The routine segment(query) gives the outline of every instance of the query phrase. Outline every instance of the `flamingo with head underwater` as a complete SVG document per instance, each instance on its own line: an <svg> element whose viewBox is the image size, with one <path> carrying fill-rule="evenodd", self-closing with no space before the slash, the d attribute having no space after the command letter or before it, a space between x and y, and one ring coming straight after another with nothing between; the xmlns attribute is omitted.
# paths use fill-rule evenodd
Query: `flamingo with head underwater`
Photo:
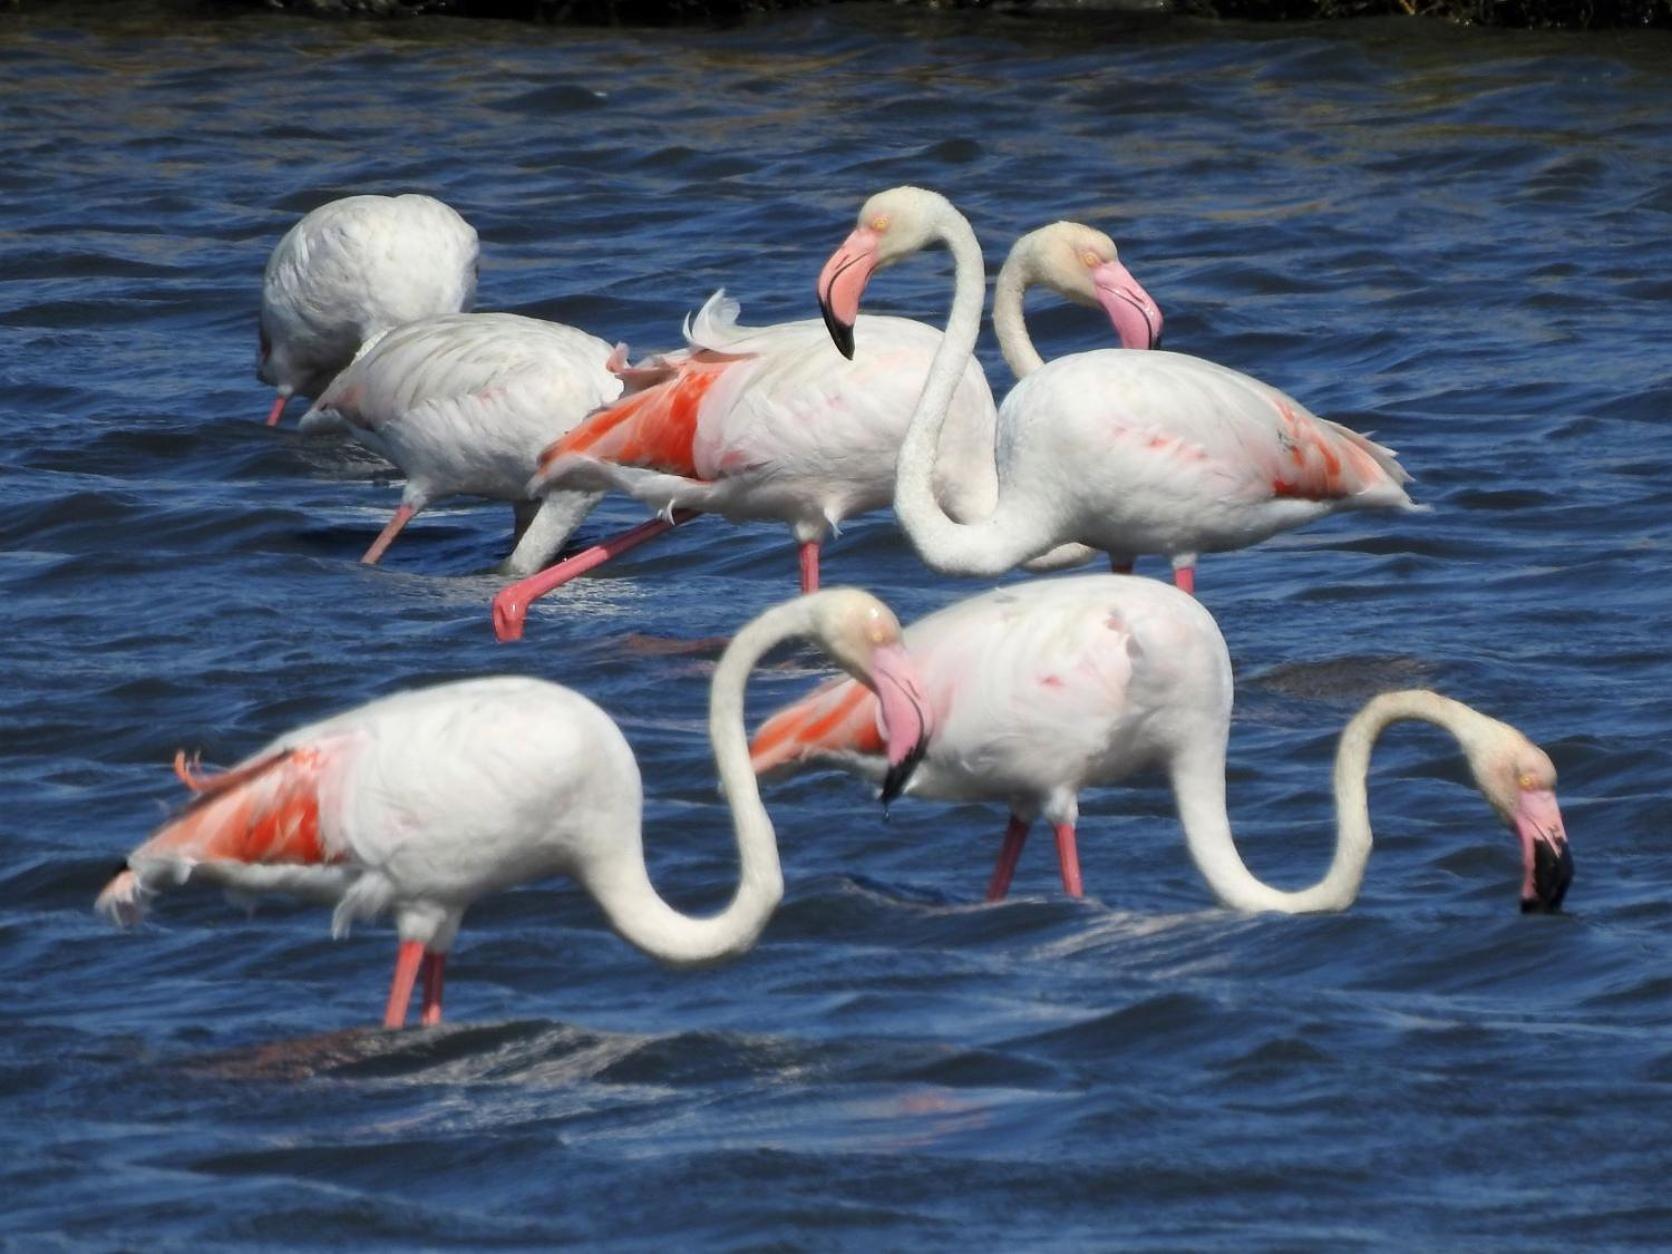
<svg viewBox="0 0 1672 1254"><path fill-rule="evenodd" d="M600 497L598 493L555 491L533 498L528 491L529 470L550 441L620 394L621 383L612 369L625 360L625 350L568 325L504 313L465 313L418 320L379 335L331 382L301 421L301 431L346 428L358 441L397 465L407 475L400 506L361 560L375 565L398 533L427 505L457 493L510 501L516 514L515 548L500 570L522 577L552 558Z"/></svg>
<svg viewBox="0 0 1672 1254"><path fill-rule="evenodd" d="M836 678L768 718L752 740L753 763L762 774L830 764L881 783L885 803L898 792L945 800L997 802L1012 813L987 892L988 901L1005 897L1031 823L1041 815L1054 828L1062 880L1070 896L1083 893L1076 838L1080 791L1154 767L1167 772L1191 857L1219 901L1237 910L1295 912L1345 909L1358 895L1372 846L1366 782L1372 747L1387 726L1413 720L1436 724L1457 738L1477 787L1514 834L1522 858L1520 898L1523 911L1555 911L1569 888L1573 866L1549 757L1521 731L1426 689L1385 693L1372 699L1346 724L1334 763L1337 845L1327 873L1314 886L1293 892L1272 887L1253 876L1238 853L1226 807L1225 771L1233 688L1229 653L1211 614L1191 596L1160 582L1114 574L1092 574L1017 584L955 603L907 627L904 643L923 685L930 735L923 759L907 781L889 774L878 701L854 681Z"/></svg>
<svg viewBox="0 0 1672 1254"><path fill-rule="evenodd" d="M678 965L709 963L750 949L779 901L783 885L774 832L749 764L743 721L744 683L760 657L780 641L809 638L880 698L887 756L898 778L908 775L931 728L922 721L921 688L900 645L899 623L881 601L855 589L836 589L769 609L738 632L718 664L712 681L709 730L724 794L731 805L741 879L732 903L712 918L689 918L665 903L648 879L641 838L642 783L634 755L615 723L582 695L543 680L511 676L469 680L394 695L286 734L224 774L202 777L178 756L175 769L197 798L135 851L99 896L98 909L121 923L138 921L149 898L163 888L197 880L248 893L281 892L335 903L333 931L341 936L356 919L393 912L400 944L383 1025L402 1026L415 982L423 977L423 1024L441 1019L443 968L465 912L481 895L561 873L581 882L622 938L662 961Z"/></svg>
<svg viewBox="0 0 1672 1254"><path fill-rule="evenodd" d="M309 212L284 235L271 254L264 273L257 376L278 390L266 424L276 426L291 395L317 397L366 342L381 331L426 317L469 310L476 290L479 248L476 231L450 206L429 196L410 194L397 196L357 195L332 201Z"/></svg>
<svg viewBox="0 0 1672 1254"><path fill-rule="evenodd" d="M873 196L862 209L856 227L828 261L816 282L819 302L839 348L861 354L844 339L872 273L935 243L945 244L954 255L955 293L946 331L900 450L894 509L922 560L944 573L992 576L1068 541L1104 550L1118 570L1142 553L1168 556L1180 587L1193 591L1197 554L1240 548L1337 511L1370 508L1416 509L1402 485L1410 479L1391 451L1341 425L1316 417L1287 395L1239 372L1184 354L1107 349L1062 356L1031 371L1007 395L997 418L995 448L998 500L990 514L970 522L950 518L927 489L925 468L933 458L949 388L973 353L984 301L983 255L967 220L939 193L902 186ZM1107 305L1111 299L1100 282L1112 257L1099 247L1067 248L1039 244L1027 267L1048 273L1049 285Z"/></svg>
<svg viewBox="0 0 1672 1254"><path fill-rule="evenodd" d="M777 518L789 522L800 544L802 590L817 588L820 543L845 518L887 505L893 496L896 463L909 418L942 338L939 332L913 320L865 315L847 326L805 321L755 329L736 326L737 306L717 294L686 329L689 349L627 371L628 393L557 442L546 454L535 485L622 489L662 511L664 516L501 591L494 601L495 626L501 640L520 637L530 604L564 582L706 510L733 518ZM967 357L949 395L949 439L937 450L931 471L932 491L954 517L984 517L994 506L993 403L979 364ZM1116 259L1107 236L1075 224L1058 224L1026 238L1100 241L1110 260L1098 273L1097 302L1107 310L1121 344L1149 348L1159 339L1163 317L1151 298ZM1000 290L1015 294L1017 316L999 325L1001 348L1021 376L1038 360L1020 324L1020 295L1032 281L1052 281L1051 271L1013 271L1007 264ZM1083 546L1062 544L1026 563L1034 571L1079 564L1094 554ZM844 355L831 353L826 336L834 332ZM1019 245L1013 259L1032 255ZM1078 286L1065 293L1080 300Z"/></svg>

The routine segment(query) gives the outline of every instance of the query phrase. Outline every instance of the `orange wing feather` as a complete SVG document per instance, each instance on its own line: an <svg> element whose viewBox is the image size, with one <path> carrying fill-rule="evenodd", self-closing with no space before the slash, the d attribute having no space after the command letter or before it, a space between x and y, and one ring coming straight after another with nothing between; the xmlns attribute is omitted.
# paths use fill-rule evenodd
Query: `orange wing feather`
<svg viewBox="0 0 1672 1254"><path fill-rule="evenodd" d="M705 395L728 367L745 358L700 351L677 363L677 370L597 411L546 449L539 460L542 471L561 455L577 454L622 465L632 465L695 478L694 445L700 408Z"/></svg>
<svg viewBox="0 0 1672 1254"><path fill-rule="evenodd" d="M818 751L882 754L884 747L877 725L879 704L874 693L853 679L842 677L820 686L799 702L777 713L761 726L751 745L752 765L757 773L763 773L785 763L798 761Z"/></svg>
<svg viewBox="0 0 1672 1254"><path fill-rule="evenodd" d="M136 860L153 857L185 857L197 861L227 861L251 864L328 864L342 861L341 855L326 852L319 830L319 786L326 759L324 752L304 746L288 749L218 776L193 776L182 755L176 759L176 771L198 796L131 856Z"/></svg>

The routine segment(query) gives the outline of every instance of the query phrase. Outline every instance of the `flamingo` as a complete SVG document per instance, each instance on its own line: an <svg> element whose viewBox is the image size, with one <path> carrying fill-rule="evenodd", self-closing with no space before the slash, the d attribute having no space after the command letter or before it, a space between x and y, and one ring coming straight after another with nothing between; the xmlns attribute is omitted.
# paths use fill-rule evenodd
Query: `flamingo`
<svg viewBox="0 0 1672 1254"><path fill-rule="evenodd" d="M516 512L516 547L501 569L510 575L529 575L551 558L598 499L598 494L558 491L536 500L527 493L529 471L548 442L618 395L622 387L610 365L625 359L625 347L614 353L607 342L565 325L504 313L450 314L409 323L375 338L327 387L301 422L302 433L345 425L355 438L404 470L407 480L400 505L361 561L374 565L404 526L429 503L459 492L512 502Z"/></svg>
<svg viewBox="0 0 1672 1254"><path fill-rule="evenodd" d="M799 543L801 590L817 588L821 539L845 518L887 505L893 492L894 467L909 415L940 341L940 333L914 320L866 316L857 323L863 358L854 357L854 327L842 328L845 362L824 344L832 325L805 321L757 329L737 326L738 306L718 292L685 330L690 349L627 371L628 395L556 442L544 457L533 487L561 484L593 489L619 488L661 510L664 516L500 592L493 607L500 639L519 638L531 602L586 570L707 510L735 518L777 518L789 522ZM932 489L956 518L990 514L996 499L992 396L978 364L967 358L951 394L950 437L935 454ZM1159 332L1162 314L1122 267L1124 301L1110 313L1122 344L1147 347ZM1085 562L1093 551L1063 544L1027 563L1035 571ZM1141 330L1128 301L1145 311Z"/></svg>
<svg viewBox="0 0 1672 1254"><path fill-rule="evenodd" d="M1345 427L1317 417L1280 391L1228 368L1182 354L1108 349L1063 356L1032 370L1005 398L996 426L997 505L973 524L950 518L925 487L949 388L970 357L979 328L984 290L982 254L968 222L944 197L921 188L898 187L872 197L861 210L858 225L825 265L816 283L820 304L840 349L872 272L939 241L953 252L957 285L947 329L900 451L894 509L922 560L945 574L999 574L1067 540L1104 550L1118 570L1143 553L1168 556L1178 586L1193 592L1197 554L1241 548L1338 510L1374 508L1417 509L1402 486L1409 478L1392 451ZM1115 299L1098 293L1112 255L1092 246L1079 253L1040 252L1031 261L1046 284L1094 302Z"/></svg>
<svg viewBox="0 0 1672 1254"><path fill-rule="evenodd" d="M1390 724L1413 720L1434 723L1457 738L1478 788L1517 837L1522 855L1522 911L1556 911L1572 879L1572 858L1555 793L1555 770L1548 756L1519 731L1454 700L1423 689L1380 694L1354 715L1341 736L1333 770L1338 839L1329 870L1313 887L1291 892L1267 886L1248 871L1237 850L1225 804L1225 764L1233 690L1229 653L1211 614L1193 597L1161 582L1115 574L1089 574L1015 585L958 602L907 627L905 647L923 681L927 720L935 729L904 792L936 799L994 801L1010 806L1010 819L987 893L989 902L1005 897L1031 823L1040 814L1054 827L1063 887L1074 898L1083 893L1075 840L1079 792L1153 766L1167 771L1191 857L1219 901L1236 910L1296 913L1345 909L1358 894L1372 845L1366 786L1371 747ZM829 764L882 782L885 803L902 789L885 762L876 699L857 684L839 677L769 717L754 737L751 760L759 774Z"/></svg>
<svg viewBox="0 0 1672 1254"><path fill-rule="evenodd" d="M180 753L175 770L197 797L131 856L98 897L97 909L122 925L136 923L155 892L193 879L243 892L284 892L336 903L332 932L341 937L355 920L393 911L400 943L383 1026L403 1027L414 984L423 975L422 1024L440 1022L444 965L466 909L480 896L519 883L565 873L585 886L624 940L674 966L708 963L744 952L754 944L781 897L783 883L773 828L748 763L742 708L747 675L768 649L789 638L811 638L860 681L879 690L887 754L900 778L908 775L931 728L920 720L921 690L900 643L900 626L885 604L856 589L838 589L771 608L739 631L712 677L709 729L724 793L731 804L741 874L732 903L712 918L689 918L666 904L649 881L641 840L642 783L634 755L613 720L580 694L544 680L507 676L468 680L396 694L288 733L220 776L199 775Z"/></svg>
<svg viewBox="0 0 1672 1254"><path fill-rule="evenodd" d="M477 283L478 243L476 231L449 205L428 196L409 194L394 197L358 195L332 201L311 211L290 229L273 250L264 273L257 377L278 390L265 424L276 426L291 395L317 396L365 342L380 331L422 318L470 309Z"/></svg>

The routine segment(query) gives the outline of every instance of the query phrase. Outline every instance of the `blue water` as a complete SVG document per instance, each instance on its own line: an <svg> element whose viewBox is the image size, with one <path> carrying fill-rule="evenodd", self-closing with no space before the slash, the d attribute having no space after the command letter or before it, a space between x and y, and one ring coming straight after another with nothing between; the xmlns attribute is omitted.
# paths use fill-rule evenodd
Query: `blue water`
<svg viewBox="0 0 1672 1254"><path fill-rule="evenodd" d="M1672 505L1672 41L1663 35L1536 36L1407 23L1268 28L839 9L721 31L585 32L435 19L372 27L250 16L189 21L111 5L0 17L0 989L0 1240L22 1248L718 1246L760 1249L1618 1247L1672 1242L1672 1036L1668 518ZM209 891L177 894L133 935L110 931L89 907L115 864L181 796L166 764L179 745L229 763L286 727L410 683L504 670L546 675L586 691L620 719L645 769L653 877L686 910L722 904L736 872L702 727L712 649L692 648L794 589L788 535L704 519L541 605L521 646L495 645L486 613L510 511L462 501L427 512L374 571L355 563L399 495L388 469L350 448L260 426L270 395L253 380L258 281L267 250L302 211L345 192L424 190L454 203L482 232L481 305L567 320L645 351L673 343L682 314L724 284L754 322L811 316L811 280L866 194L905 180L938 187L969 211L994 261L1018 232L1065 215L1103 225L1167 314L1169 344L1252 372L1399 449L1431 515L1343 517L1200 566L1201 597L1221 621L1239 674L1230 799L1245 857L1273 883L1310 883L1328 859L1332 738L1360 700L1382 687L1431 684L1520 725L1553 754L1579 873L1561 917L1517 914L1518 855L1439 733L1403 729L1384 742L1371 791L1378 845L1360 902L1338 917L1243 917L1217 908L1185 856L1166 790L1153 779L1083 798L1084 903L1063 899L1045 841L1028 849L1008 904L979 904L1004 817L995 808L899 803L889 823L851 780L809 775L772 790L788 897L752 954L707 973L665 971L614 937L577 888L543 883L481 903L455 951L446 1028L394 1036L373 1032L394 948L387 928L332 943L323 911L274 903L249 916ZM855 521L827 551L826 581L865 584L910 618L982 586L926 575L884 514ZM941 318L949 270L928 258L878 277L868 307ZM1047 355L1103 342L1097 317L1041 302L1034 323ZM803 690L809 666L792 654L751 690L758 711ZM589 538L643 517L619 501L588 523Z"/></svg>

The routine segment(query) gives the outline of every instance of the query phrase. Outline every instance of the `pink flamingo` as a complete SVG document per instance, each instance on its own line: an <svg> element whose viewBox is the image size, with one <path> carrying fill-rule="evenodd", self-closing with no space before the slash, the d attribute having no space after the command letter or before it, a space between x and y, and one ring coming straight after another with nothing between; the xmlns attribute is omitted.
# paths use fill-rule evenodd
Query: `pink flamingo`
<svg viewBox="0 0 1672 1254"><path fill-rule="evenodd" d="M270 256L263 280L258 377L278 390L266 424L276 426L291 395L317 396L369 338L381 331L425 317L470 309L477 283L478 243L476 231L447 204L427 196L410 194L394 197L359 195L332 201L308 213L285 234Z"/></svg>
<svg viewBox="0 0 1672 1254"><path fill-rule="evenodd" d="M345 427L355 438L399 467L407 476L400 506L361 560L374 565L404 526L429 503L458 493L512 502L516 517L516 545L502 572L526 576L549 560L598 499L597 493L556 491L539 500L528 495L528 471L551 440L618 395L622 386L610 366L625 358L600 339L565 325L504 313L451 314L410 323L377 336L327 387L301 422L302 433Z"/></svg>
<svg viewBox="0 0 1672 1254"><path fill-rule="evenodd" d="M500 592L493 607L500 639L519 637L531 602L584 571L709 509L734 518L779 518L790 523L800 543L802 591L817 588L820 541L844 519L886 505L893 495L894 469L907 421L941 336L914 320L864 317L858 324L862 353L854 355L853 328L807 321L754 330L735 326L737 307L717 293L686 332L692 348L628 372L628 395L556 443L543 460L538 482L624 490L664 512L664 516ZM955 517L984 517L996 503L992 399L978 364L966 359L951 399L950 439L938 450L932 473L933 491ZM1112 260L1098 278L1119 294L1100 297L1123 344L1148 348L1160 336L1161 311L1118 261L1107 236L1076 224L1057 224L1034 234L1071 247L1101 245ZM1000 290L1013 294L1017 316L999 326L1002 349L1023 374L1038 360L1021 326L1020 301L1034 274L1013 273L1007 264ZM1033 571L1054 569L1088 560L1093 550L1065 544L1026 563ZM837 334L848 362L827 351L825 333Z"/></svg>
<svg viewBox="0 0 1672 1254"><path fill-rule="evenodd" d="M1259 882L1238 855L1225 805L1225 765L1233 689L1228 651L1211 614L1188 594L1149 579L1097 573L1012 586L953 604L907 627L905 646L922 679L933 735L904 792L934 799L1006 803L1012 812L986 898L1004 898L1032 820L1040 814L1054 827L1064 889L1075 898L1083 892L1075 838L1079 792L1154 766L1168 772L1190 855L1221 903L1245 911L1305 912L1344 909L1357 897L1372 845L1366 786L1371 749L1383 730L1398 721L1423 720L1449 730L1464 751L1476 786L1515 834L1522 854L1522 910L1556 911L1572 878L1572 859L1555 794L1555 771L1547 755L1518 731L1455 701L1425 690L1385 693L1373 699L1345 726L1333 768L1338 840L1328 872L1315 886L1294 892ZM829 764L882 782L885 803L902 788L884 763L876 698L840 677L771 716L754 736L753 763L761 774Z"/></svg>
<svg viewBox="0 0 1672 1254"><path fill-rule="evenodd" d="M899 454L895 510L922 559L940 572L979 575L999 574L1067 540L1102 549L1120 569L1143 553L1169 557L1179 586L1192 592L1197 554L1240 548L1338 510L1371 508L1416 509L1402 486L1409 478L1391 451L1340 425L1317 417L1277 389L1205 360L1174 353L1103 350L1062 356L1033 370L1008 394L998 416L996 438L997 505L981 520L966 523L948 516L925 487L949 388L970 357L979 328L984 290L982 252L968 223L943 196L922 189L902 186L876 195L864 205L857 227L826 264L817 283L820 302L839 348L872 272L939 241L953 252L957 284L948 326ZM1082 251L1042 250L1033 262L1059 291L1078 285L1087 301L1116 302L1101 284L1112 256L1090 246Z"/></svg>
<svg viewBox="0 0 1672 1254"><path fill-rule="evenodd" d="M132 855L99 896L98 909L119 923L136 923L155 892L194 879L244 892L282 892L336 903L332 932L342 936L355 920L394 912L400 946L383 1026L402 1027L415 981L423 974L423 1024L440 1021L444 965L466 909L483 894L554 875L570 875L588 889L620 936L659 960L678 965L706 963L744 952L754 944L782 895L783 882L773 828L750 768L742 718L747 675L766 651L787 638L808 638L880 696L888 756L900 778L910 773L930 728L921 721L919 688L890 610L868 593L842 588L772 608L739 631L717 666L711 688L710 733L722 785L732 809L742 879L730 905L712 918L689 918L666 904L648 879L641 839L642 783L633 752L612 720L582 695L542 680L512 676L469 680L394 695L289 733L222 775L198 776L180 754L175 769L197 797Z"/></svg>

